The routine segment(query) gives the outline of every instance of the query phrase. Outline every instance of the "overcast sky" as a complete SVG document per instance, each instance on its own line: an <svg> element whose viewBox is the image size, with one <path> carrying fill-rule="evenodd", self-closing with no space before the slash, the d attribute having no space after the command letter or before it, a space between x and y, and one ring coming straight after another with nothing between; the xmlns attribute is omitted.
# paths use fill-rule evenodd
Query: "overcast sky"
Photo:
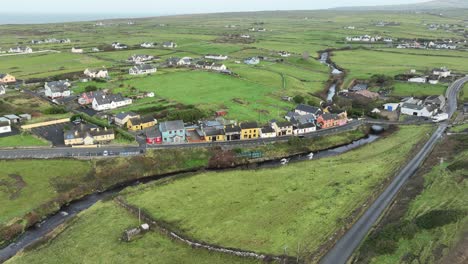
<svg viewBox="0 0 468 264"><path fill-rule="evenodd" d="M321 9L343 6L379 5L392 4L403 4L423 2L428 0L330 0L247 0L137 0L133 1L129 0L15 0L1 6L0 13L92 13L147 14L178 14L197 13L220 12L247 11L272 10L298 10Z"/></svg>

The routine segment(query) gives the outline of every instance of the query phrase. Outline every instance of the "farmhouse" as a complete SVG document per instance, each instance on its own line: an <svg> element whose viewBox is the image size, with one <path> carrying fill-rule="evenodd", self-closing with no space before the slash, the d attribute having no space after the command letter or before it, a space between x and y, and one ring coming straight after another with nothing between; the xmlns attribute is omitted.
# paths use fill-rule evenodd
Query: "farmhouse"
<svg viewBox="0 0 468 264"><path fill-rule="evenodd" d="M177 46L177 44L173 42L164 42L162 46L165 48L176 48Z"/></svg>
<svg viewBox="0 0 468 264"><path fill-rule="evenodd" d="M11 124L9 120L5 118L1 118L0 116L0 134L7 133L11 132Z"/></svg>
<svg viewBox="0 0 468 264"><path fill-rule="evenodd" d="M186 133L183 121L179 120L175 120L177 121L168 121L160 123L159 128L160 132L161 130L162 138L164 143L181 143L185 142L186 137Z"/></svg>
<svg viewBox="0 0 468 264"><path fill-rule="evenodd" d="M270 126L265 126L261 128L261 132L260 137L263 138L275 138L276 136L276 131Z"/></svg>
<svg viewBox="0 0 468 264"><path fill-rule="evenodd" d="M31 53L34 51L31 48L26 46L27 47L21 46L16 46L18 47L10 48L9 51L11 53Z"/></svg>
<svg viewBox="0 0 468 264"><path fill-rule="evenodd" d="M129 69L129 74L132 75L138 75L149 74L157 72L157 68L151 65L145 64L141 65L138 65L133 67Z"/></svg>
<svg viewBox="0 0 468 264"><path fill-rule="evenodd" d="M138 117L130 118L127 123L127 128L132 131L144 130L144 129L152 127L156 125L156 120L151 116L147 116L143 117Z"/></svg>
<svg viewBox="0 0 468 264"><path fill-rule="evenodd" d="M217 71L226 71L227 69L226 65L222 64L214 64L211 68L212 70Z"/></svg>
<svg viewBox="0 0 468 264"><path fill-rule="evenodd" d="M85 51L81 48L78 48L72 47L71 52L74 53L80 54L84 52Z"/></svg>
<svg viewBox="0 0 468 264"><path fill-rule="evenodd" d="M152 61L155 57L151 55L132 55L132 56L128 58L128 61L132 63L138 64L142 64L149 61Z"/></svg>
<svg viewBox="0 0 468 264"><path fill-rule="evenodd" d="M428 107L424 105L413 104L409 103L403 103L401 106L401 114L416 116L429 117L433 116L435 112L433 111L437 108L430 106Z"/></svg>
<svg viewBox="0 0 468 264"><path fill-rule="evenodd" d="M81 125L72 129L68 130L64 132L64 141L65 145L69 146L82 145L88 145L103 144L111 142L115 137L114 131L112 129L91 127L81 124Z"/></svg>
<svg viewBox="0 0 468 264"><path fill-rule="evenodd" d="M444 96L442 95L437 96L437 95L427 97L424 101L424 104L427 106L431 106L431 105L435 106L440 109L444 108L445 104L446 104L446 100Z"/></svg>
<svg viewBox="0 0 468 264"><path fill-rule="evenodd" d="M0 95L2 95L6 94L6 87L4 85L0 85Z"/></svg>
<svg viewBox="0 0 468 264"><path fill-rule="evenodd" d="M240 124L241 132L241 138L239 139L254 139L259 138L260 134L260 129L257 123L258 122L245 122L247 123L242 123Z"/></svg>
<svg viewBox="0 0 468 264"><path fill-rule="evenodd" d="M242 38L249 39L250 37L251 36L247 34L243 34L239 36Z"/></svg>
<svg viewBox="0 0 468 264"><path fill-rule="evenodd" d="M189 57L185 57L181 59L177 57L172 57L168 59L167 60L166 62L168 66L186 66L191 65L192 61L193 60Z"/></svg>
<svg viewBox="0 0 468 264"><path fill-rule="evenodd" d="M209 54L205 56L205 59L220 60L224 60L228 59L228 56L226 55L221 55Z"/></svg>
<svg viewBox="0 0 468 264"><path fill-rule="evenodd" d="M244 60L244 63L250 65L255 65L260 63L260 62L259 58L255 57L250 57L252 58L248 58Z"/></svg>
<svg viewBox="0 0 468 264"><path fill-rule="evenodd" d="M87 92L82 94L78 99L78 103L81 105L85 105L92 104L93 101L96 96L102 96L104 93L101 91L90 91L92 92Z"/></svg>
<svg viewBox="0 0 468 264"><path fill-rule="evenodd" d="M124 44L117 42L113 42L112 45L113 48L117 50L123 49L127 49L129 47L125 44Z"/></svg>
<svg viewBox="0 0 468 264"><path fill-rule="evenodd" d="M126 98L125 98L120 94L103 94L99 96L95 96L92 103L92 108L97 111L101 111L114 109L132 104L132 99Z"/></svg>
<svg viewBox="0 0 468 264"><path fill-rule="evenodd" d="M196 61L195 67L201 69L206 69L211 70L214 64L215 64L214 62L202 61L198 61L197 63Z"/></svg>
<svg viewBox="0 0 468 264"><path fill-rule="evenodd" d="M285 51L281 51L277 53L279 54L277 55L280 55L282 57L290 57L291 55L289 52Z"/></svg>
<svg viewBox="0 0 468 264"><path fill-rule="evenodd" d="M428 77L428 80L429 84L433 84L434 85L439 83L439 76L433 75L432 75Z"/></svg>
<svg viewBox="0 0 468 264"><path fill-rule="evenodd" d="M423 76L419 76L421 77L415 77L408 79L408 82L415 83L426 83L427 81L427 77Z"/></svg>
<svg viewBox="0 0 468 264"><path fill-rule="evenodd" d="M16 82L16 78L13 76L9 74L6 74L0 73L0 84L5 84L14 83Z"/></svg>
<svg viewBox="0 0 468 264"><path fill-rule="evenodd" d="M437 69L433 69L432 71L432 74L440 77L443 78L449 77L451 75L451 71L446 68L441 68Z"/></svg>
<svg viewBox="0 0 468 264"><path fill-rule="evenodd" d="M107 69L104 68L100 69L86 69L83 74L90 78L100 78L104 79L109 77L109 74Z"/></svg>
<svg viewBox="0 0 468 264"><path fill-rule="evenodd" d="M67 80L59 80L61 81L47 82L45 84L45 95L50 98L53 99L58 98L67 97L71 95L71 91L69 87L71 86L71 83Z"/></svg>
<svg viewBox="0 0 468 264"><path fill-rule="evenodd" d="M140 46L144 48L151 48L155 47L154 43L149 42L145 42L140 45Z"/></svg>
<svg viewBox="0 0 468 264"><path fill-rule="evenodd" d="M115 115L114 119L114 123L119 126L122 127L130 120L128 119L135 118L139 117L141 116L133 112L123 112L116 115Z"/></svg>

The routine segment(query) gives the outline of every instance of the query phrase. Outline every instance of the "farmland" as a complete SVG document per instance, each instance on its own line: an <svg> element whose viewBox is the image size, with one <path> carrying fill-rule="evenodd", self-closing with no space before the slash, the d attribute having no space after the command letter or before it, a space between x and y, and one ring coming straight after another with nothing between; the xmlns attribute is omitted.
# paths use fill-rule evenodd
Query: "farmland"
<svg viewBox="0 0 468 264"><path fill-rule="evenodd" d="M51 145L46 141L44 140L29 134L25 134L23 135L18 135L6 137L0 137L0 148L3 147L10 147L29 146L46 146Z"/></svg>
<svg viewBox="0 0 468 264"><path fill-rule="evenodd" d="M221 173L206 173L151 187L139 188L125 198L131 203L149 212L152 216L169 224L175 229L197 239L224 246L247 249L266 253L283 254L285 246L289 248L288 254L304 256L314 251L345 223L348 216L359 207L405 162L415 144L426 137L430 127L402 127L399 131L387 138L337 157L308 162L293 164L283 168L269 169L254 171L236 171ZM295 252L299 244L303 251Z"/></svg>

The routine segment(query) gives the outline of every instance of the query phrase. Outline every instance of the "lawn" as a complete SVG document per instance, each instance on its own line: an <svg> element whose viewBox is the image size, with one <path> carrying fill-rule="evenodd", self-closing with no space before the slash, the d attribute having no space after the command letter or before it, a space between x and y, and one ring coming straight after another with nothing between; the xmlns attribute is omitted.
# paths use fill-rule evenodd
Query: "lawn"
<svg viewBox="0 0 468 264"><path fill-rule="evenodd" d="M445 90L446 92L447 87L446 85L442 85L422 84L402 82L395 82L393 92L390 94L393 96L401 96L399 97L413 96L420 97L434 95L445 95Z"/></svg>
<svg viewBox="0 0 468 264"><path fill-rule="evenodd" d="M138 188L126 198L129 202L144 209L157 219L167 222L175 229L187 235L207 242L230 247L247 249L266 253L283 254L287 247L287 254L303 256L316 250L335 232L342 227L352 212L361 206L387 180L406 162L415 144L426 138L432 127L424 126L403 127L393 134L374 143L336 157L298 163L280 168L256 170L238 170L220 173L213 172L201 174L173 181L166 184Z"/></svg>
<svg viewBox="0 0 468 264"><path fill-rule="evenodd" d="M194 263L200 264L223 263L229 264L240 263L260 263L256 261L217 253L211 253L205 250L192 249L191 247L175 242L163 236L157 232L149 232L139 239L130 243L123 242L119 240L124 230L138 226L138 219L119 207L113 201L99 202L89 209L79 214L68 227L49 243L41 247L21 254L6 262L10 264L31 263L109 263Z"/></svg>
<svg viewBox="0 0 468 264"><path fill-rule="evenodd" d="M90 170L91 164L85 161L69 160L10 160L8 161L0 161L0 166L2 169L0 172L0 199L1 203L0 210L0 224L6 224L16 218L21 217L25 214L33 210L37 209L43 204L57 197L57 193L65 190L70 184L82 182Z"/></svg>
<svg viewBox="0 0 468 264"><path fill-rule="evenodd" d="M465 102L468 102L468 83L466 83L463 88L461 94L461 100Z"/></svg>
<svg viewBox="0 0 468 264"><path fill-rule="evenodd" d="M263 85L243 79L211 72L182 70L174 72L163 72L147 77L135 78L125 81L126 85L133 86L142 91L153 91L158 97L188 105L194 105L203 110L214 113L216 111L222 109L227 109L229 114L228 117L242 121L248 120L265 122L273 118L281 118L286 109L292 108L292 104L281 101L280 96L273 96L273 94L279 92L281 89L280 85L274 87ZM126 88L113 90L125 92Z"/></svg>
<svg viewBox="0 0 468 264"><path fill-rule="evenodd" d="M34 146L48 146L51 144L46 141L32 135L27 134L23 134L21 135L17 135L6 137L0 137L0 148L3 147L15 147Z"/></svg>

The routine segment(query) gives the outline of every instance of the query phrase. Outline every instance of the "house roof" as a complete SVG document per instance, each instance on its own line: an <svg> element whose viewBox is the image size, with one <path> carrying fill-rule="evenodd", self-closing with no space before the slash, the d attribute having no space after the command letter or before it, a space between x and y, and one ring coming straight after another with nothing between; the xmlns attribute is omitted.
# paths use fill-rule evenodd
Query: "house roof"
<svg viewBox="0 0 468 264"><path fill-rule="evenodd" d="M204 129L204 134L207 136L213 136L220 135L224 135L225 133L224 129L220 129L214 128L210 127L212 128L208 128Z"/></svg>
<svg viewBox="0 0 468 264"><path fill-rule="evenodd" d="M146 137L151 138L157 138L162 136L161 131L160 133L159 129L155 128L154 129L150 129L146 130Z"/></svg>
<svg viewBox="0 0 468 264"><path fill-rule="evenodd" d="M145 116L143 117L134 117L130 119L132 123L132 125L139 125L153 122L155 121L153 116Z"/></svg>
<svg viewBox="0 0 468 264"><path fill-rule="evenodd" d="M261 128L262 133L273 133L276 131L271 127L269 126L265 126Z"/></svg>
<svg viewBox="0 0 468 264"><path fill-rule="evenodd" d="M114 133L113 129L98 128L92 127L88 125L80 124L82 125L73 128L64 132L64 138L67 139L84 138L89 136L93 137L96 136L109 135L114 134Z"/></svg>
<svg viewBox="0 0 468 264"><path fill-rule="evenodd" d="M315 127L316 125L313 123L305 123L303 124L299 124L297 128L302 129Z"/></svg>
<svg viewBox="0 0 468 264"><path fill-rule="evenodd" d="M182 120L176 120L174 121L170 121L162 122L160 125L160 131L163 132L178 130L183 130L184 128L184 124Z"/></svg>
<svg viewBox="0 0 468 264"><path fill-rule="evenodd" d="M336 114L326 113L322 115L323 120L334 120L338 118L338 115Z"/></svg>
<svg viewBox="0 0 468 264"><path fill-rule="evenodd" d="M241 132L241 130L240 126L234 125L230 125L225 127L225 132L228 133L237 133Z"/></svg>
<svg viewBox="0 0 468 264"><path fill-rule="evenodd" d="M118 114L114 117L118 119L123 119L127 117L127 116L134 117L138 116L139 115L133 112L123 112Z"/></svg>
<svg viewBox="0 0 468 264"><path fill-rule="evenodd" d="M94 98L98 104L99 105L109 104L113 102L119 102L127 100L120 94L101 94L103 95L95 96Z"/></svg>
<svg viewBox="0 0 468 264"><path fill-rule="evenodd" d="M420 105L409 103L403 103L401 107L404 108L412 109L417 110L421 110L425 107L424 105Z"/></svg>
<svg viewBox="0 0 468 264"><path fill-rule="evenodd" d="M52 92L63 92L69 90L70 83L66 80L62 80L58 81L48 82L47 81L46 86L49 87Z"/></svg>
<svg viewBox="0 0 468 264"><path fill-rule="evenodd" d="M313 122L315 119L314 115L310 114L305 114L307 115L298 115L293 117L292 121L295 123L299 124L303 124Z"/></svg>
<svg viewBox="0 0 468 264"><path fill-rule="evenodd" d="M357 84L350 89L352 91L356 91L367 90L368 86L368 84L362 83L358 84Z"/></svg>
<svg viewBox="0 0 468 264"><path fill-rule="evenodd" d="M305 112L313 114L318 114L322 112L322 110L320 108L303 104L301 104L296 107L296 110Z"/></svg>
<svg viewBox="0 0 468 264"><path fill-rule="evenodd" d="M241 129L250 129L259 128L258 124L256 123L258 122L244 122L246 123L241 123L240 125Z"/></svg>
<svg viewBox="0 0 468 264"><path fill-rule="evenodd" d="M15 119L20 119L20 117L16 115L12 114L7 114L9 115L4 115L4 117L10 120Z"/></svg>
<svg viewBox="0 0 468 264"><path fill-rule="evenodd" d="M0 78L3 78L7 76L9 74L0 73Z"/></svg>
<svg viewBox="0 0 468 264"><path fill-rule="evenodd" d="M292 123L288 121L283 121L285 122L278 122L276 123L278 127L285 127L292 126Z"/></svg>
<svg viewBox="0 0 468 264"><path fill-rule="evenodd" d="M149 64L141 64L143 65L138 65L133 67L133 69L137 70L138 71L143 71L155 69L155 67Z"/></svg>

